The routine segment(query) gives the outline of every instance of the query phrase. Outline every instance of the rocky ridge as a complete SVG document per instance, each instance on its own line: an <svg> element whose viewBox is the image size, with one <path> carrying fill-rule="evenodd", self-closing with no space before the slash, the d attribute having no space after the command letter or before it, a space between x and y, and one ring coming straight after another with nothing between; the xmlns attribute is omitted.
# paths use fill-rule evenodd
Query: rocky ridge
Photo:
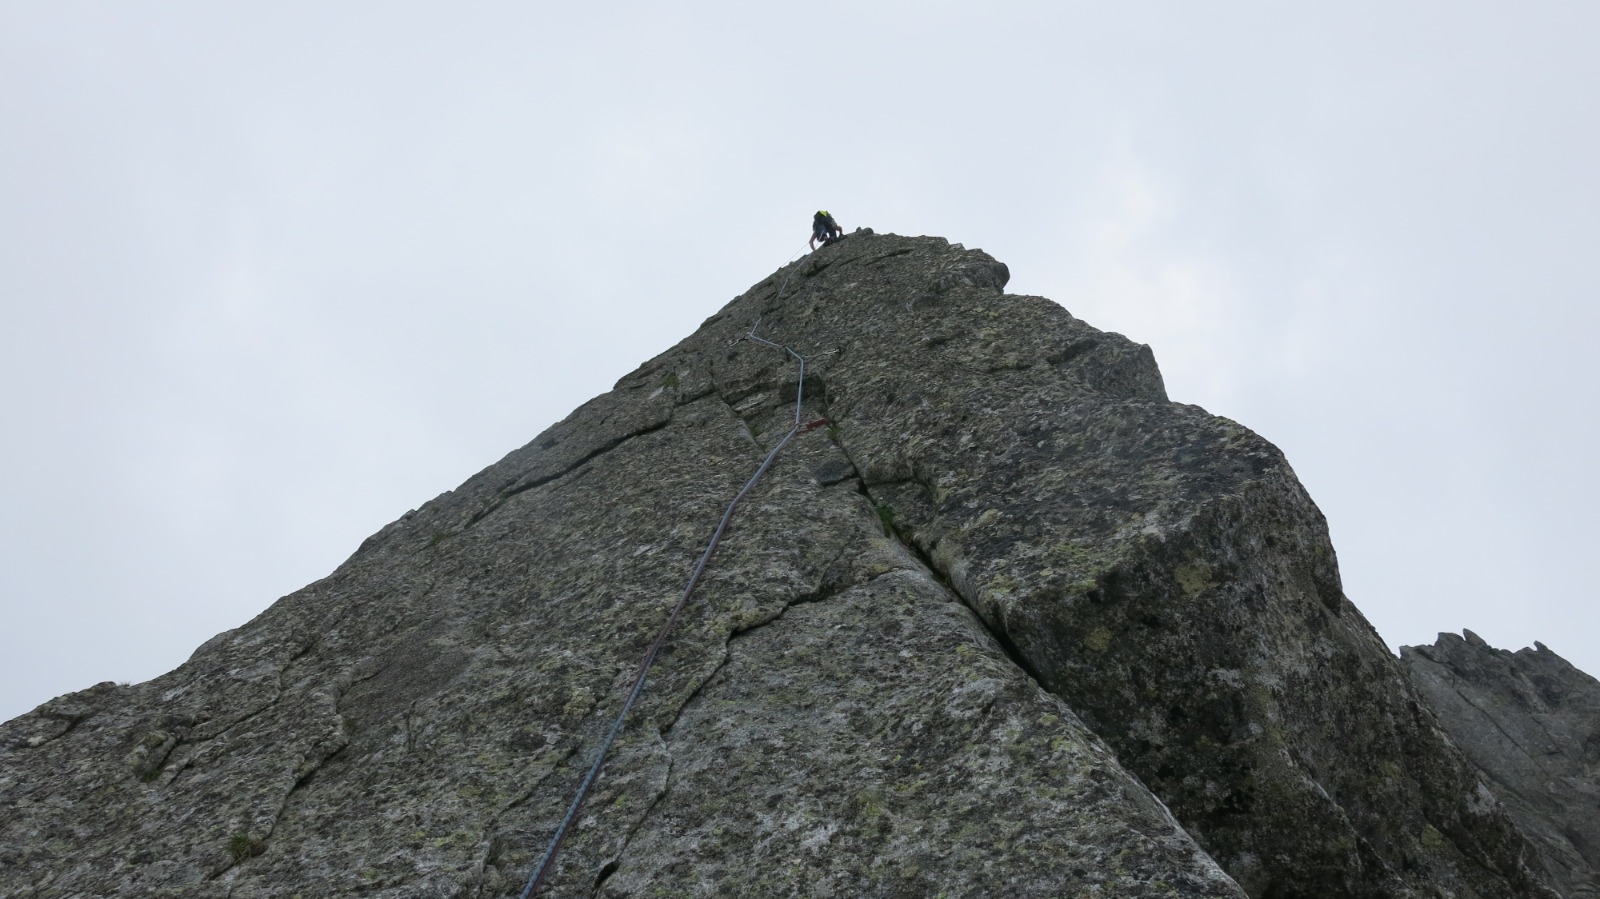
<svg viewBox="0 0 1600 899"><path fill-rule="evenodd" d="M1438 716L1443 728L1481 771L1540 854L1547 880L1569 899L1600 899L1600 683L1540 643L1514 652L1493 648L1470 630L1463 635L1441 634L1433 646L1401 647L1402 666Z"/></svg>
<svg viewBox="0 0 1600 899"><path fill-rule="evenodd" d="M143 685L97 685L0 726L0 893L19 896L504 896L517 894L721 509L792 420L797 370L784 353L740 339L753 327L809 357L804 413L831 423L794 441L734 521L565 851L548 896L707 896L1528 897L1553 895L1528 866L1529 844L1341 588L1324 521L1278 450L1239 424L1168 400L1150 349L1090 327L1047 299L1004 294L1005 265L940 239L857 233L758 282L690 336L504 459L375 534L338 570L203 646L179 669Z"/></svg>

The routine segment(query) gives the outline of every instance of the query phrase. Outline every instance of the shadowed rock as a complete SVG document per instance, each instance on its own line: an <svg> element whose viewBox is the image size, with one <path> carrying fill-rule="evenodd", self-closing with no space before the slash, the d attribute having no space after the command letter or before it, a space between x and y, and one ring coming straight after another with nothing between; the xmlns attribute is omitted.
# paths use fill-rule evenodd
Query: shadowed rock
<svg viewBox="0 0 1600 899"><path fill-rule="evenodd" d="M1276 449L1238 424L1168 400L1149 348L1092 328L1045 298L1004 295L1005 265L945 240L858 233L782 269L727 305L696 332L506 458L375 534L338 570L203 646L177 671L135 687L104 685L54 701L0 728L0 894L30 896L514 896L547 841L647 646L726 503L792 421L798 377L786 353L739 339L752 327L810 357L803 415L833 423L794 442L739 513L656 669L556 871L549 896L705 896L1526 897L1550 895L1525 868L1526 842L1441 731L1376 635L1344 596L1322 518Z"/></svg>

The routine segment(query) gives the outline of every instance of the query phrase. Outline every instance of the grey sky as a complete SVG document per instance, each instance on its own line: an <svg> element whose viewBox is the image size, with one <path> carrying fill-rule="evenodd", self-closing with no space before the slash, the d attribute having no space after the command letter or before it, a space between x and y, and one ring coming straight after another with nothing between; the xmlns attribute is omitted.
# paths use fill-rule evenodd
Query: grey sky
<svg viewBox="0 0 1600 899"><path fill-rule="evenodd" d="M671 343L805 246L810 211L828 207L845 227L949 237L1009 263L1013 292L1047 295L1092 324L1152 345L1173 397L1240 421L1281 446L1330 520L1348 594L1393 646L1468 627L1508 649L1538 640L1600 674L1593 564L1600 477L1594 470L1600 160L1600 6L1586 3L1281 4L819 3L763 8L747 3L105 3L0 1L0 539L0 719L101 680L144 680L179 664L195 646L331 570L371 532L494 461Z"/></svg>

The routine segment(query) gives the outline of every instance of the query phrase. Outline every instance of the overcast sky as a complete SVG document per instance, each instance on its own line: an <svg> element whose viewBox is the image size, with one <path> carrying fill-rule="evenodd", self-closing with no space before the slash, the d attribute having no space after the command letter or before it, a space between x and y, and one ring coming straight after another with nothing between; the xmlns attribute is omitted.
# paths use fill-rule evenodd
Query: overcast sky
<svg viewBox="0 0 1600 899"><path fill-rule="evenodd" d="M528 441L805 248L811 211L827 207L846 228L944 236L1009 263L1012 292L1047 295L1090 323L1152 345L1172 397L1238 420L1281 446L1329 520L1347 592L1393 647L1468 627L1505 649L1541 641L1592 673L1600 673L1595 578L1600 481L1595 469L1600 220L1600 3L1247 3L881 2L817 3L239 2L0 0L0 720L101 680L142 681L178 665L200 643L336 567L369 534Z"/></svg>

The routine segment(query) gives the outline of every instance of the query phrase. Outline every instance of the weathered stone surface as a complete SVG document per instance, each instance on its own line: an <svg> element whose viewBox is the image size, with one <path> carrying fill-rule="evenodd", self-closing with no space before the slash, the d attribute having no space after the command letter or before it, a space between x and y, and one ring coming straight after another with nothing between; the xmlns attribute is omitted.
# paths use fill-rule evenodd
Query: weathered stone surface
<svg viewBox="0 0 1600 899"><path fill-rule="evenodd" d="M1428 714L1390 655L1343 595L1322 519L1275 448L1237 424L1167 400L1150 350L1088 326L1044 298L1003 295L1004 265L944 240L858 233L775 273L709 319L699 331L497 464L375 534L337 571L202 647L184 667L144 685L95 686L0 727L0 894L26 896L514 896L548 838L641 656L727 502L793 420L797 368L783 352L740 339L759 318L761 332L810 356L804 415L833 425L798 438L740 512L667 649L561 861L550 896L999 896L1514 897L1547 895L1521 862L1527 844Z"/></svg>
<svg viewBox="0 0 1600 899"><path fill-rule="evenodd" d="M1493 648L1469 630L1463 636L1443 632L1433 646L1401 647L1403 667L1436 714L1445 731L1482 772L1541 855L1548 878L1568 899L1600 899L1600 683L1541 644L1513 652Z"/></svg>

